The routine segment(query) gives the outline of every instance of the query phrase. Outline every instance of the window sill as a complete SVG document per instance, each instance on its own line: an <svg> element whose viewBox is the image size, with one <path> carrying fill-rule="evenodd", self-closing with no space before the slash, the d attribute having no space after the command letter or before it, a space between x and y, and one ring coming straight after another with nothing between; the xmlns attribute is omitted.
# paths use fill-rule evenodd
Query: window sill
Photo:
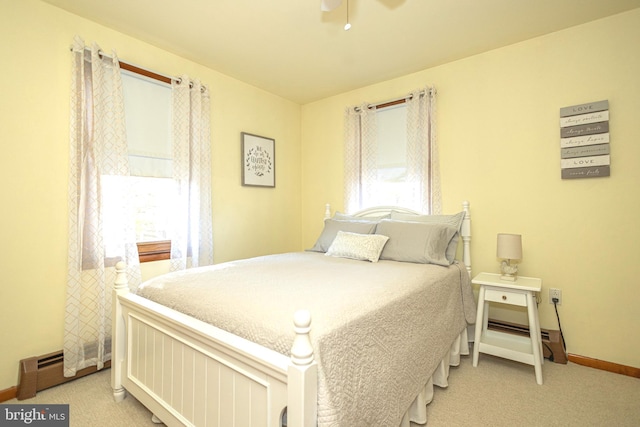
<svg viewBox="0 0 640 427"><path fill-rule="evenodd" d="M137 243L139 258L140 263L156 261L161 260L166 260L170 259L171 249L171 240L164 240L166 241L142 242Z"/></svg>

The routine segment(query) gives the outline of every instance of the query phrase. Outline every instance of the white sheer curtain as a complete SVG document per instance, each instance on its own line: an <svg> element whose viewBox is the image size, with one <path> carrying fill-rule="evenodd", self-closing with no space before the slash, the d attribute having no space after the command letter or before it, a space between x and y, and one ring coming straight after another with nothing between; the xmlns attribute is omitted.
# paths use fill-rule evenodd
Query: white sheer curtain
<svg viewBox="0 0 640 427"><path fill-rule="evenodd" d="M177 218L174 222L175 229L172 235L171 252L171 271L213 264L213 250L211 196L211 157L210 134L210 101L208 89L197 80L191 81L186 75L172 83L173 95L173 142L174 146L173 173L178 186L178 199Z"/></svg>
<svg viewBox="0 0 640 427"><path fill-rule="evenodd" d="M383 204L401 204L406 207L433 214L441 213L441 195L437 145L435 135L435 89L429 87L413 91L406 99L406 173L402 183L403 189L395 194L393 200L387 200L385 194L389 193L389 188L399 188L397 183L392 187L382 181L378 166L378 123L376 110L367 104L346 108L345 113L345 149L344 156L345 166L344 170L345 176L345 211L351 212L367 207Z"/></svg>
<svg viewBox="0 0 640 427"><path fill-rule="evenodd" d="M133 216L128 214L128 193L124 181L128 175L128 161L121 80L118 60L115 53L110 56L102 55L96 43L89 51L82 40L76 36L72 48L72 71L70 125L69 211L68 271L64 342L64 376L72 376L79 370L92 365L101 370L111 355L111 285L115 279L114 265L117 260L124 260L129 268L129 283L135 287L140 281L140 275ZM119 228L109 240L116 243L107 252L103 232L104 207L102 190L107 181L120 189L121 196L118 208Z"/></svg>

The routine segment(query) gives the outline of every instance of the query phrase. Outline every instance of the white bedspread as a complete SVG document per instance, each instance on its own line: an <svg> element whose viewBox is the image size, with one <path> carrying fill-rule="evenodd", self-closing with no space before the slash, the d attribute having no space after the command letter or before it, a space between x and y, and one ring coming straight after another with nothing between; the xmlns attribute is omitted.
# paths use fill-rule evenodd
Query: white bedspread
<svg viewBox="0 0 640 427"><path fill-rule="evenodd" d="M139 287L138 294L279 352L288 356L293 340L292 317L297 309L307 309L312 313L311 338L318 366L318 427L398 426L404 413L466 324L475 322L475 305L466 269L462 265L441 266L383 261L376 263L329 257L321 253L299 252L261 257L173 273L150 280Z"/></svg>

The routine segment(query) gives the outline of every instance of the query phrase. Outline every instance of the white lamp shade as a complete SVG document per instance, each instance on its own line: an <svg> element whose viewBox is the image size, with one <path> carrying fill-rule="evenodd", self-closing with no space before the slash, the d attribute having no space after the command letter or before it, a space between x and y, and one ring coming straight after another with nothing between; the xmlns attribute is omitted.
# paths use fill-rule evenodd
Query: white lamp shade
<svg viewBox="0 0 640 427"><path fill-rule="evenodd" d="M518 260L522 259L522 239L521 235L515 234L499 233L497 236L497 257L503 259Z"/></svg>

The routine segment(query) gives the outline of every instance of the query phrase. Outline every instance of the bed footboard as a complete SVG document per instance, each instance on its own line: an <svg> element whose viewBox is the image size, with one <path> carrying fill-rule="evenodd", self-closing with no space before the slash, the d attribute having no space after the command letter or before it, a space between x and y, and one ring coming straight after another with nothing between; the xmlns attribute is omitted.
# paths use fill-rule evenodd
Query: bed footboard
<svg viewBox="0 0 640 427"><path fill-rule="evenodd" d="M116 402L124 399L126 390L142 403L166 425L280 427L285 409L288 413L288 427L312 427L316 425L317 402L317 368L309 338L311 316L305 311L296 312L294 319L296 336L290 358L180 313L130 293L128 289L124 262L116 265L117 277L113 292L112 388Z"/></svg>

